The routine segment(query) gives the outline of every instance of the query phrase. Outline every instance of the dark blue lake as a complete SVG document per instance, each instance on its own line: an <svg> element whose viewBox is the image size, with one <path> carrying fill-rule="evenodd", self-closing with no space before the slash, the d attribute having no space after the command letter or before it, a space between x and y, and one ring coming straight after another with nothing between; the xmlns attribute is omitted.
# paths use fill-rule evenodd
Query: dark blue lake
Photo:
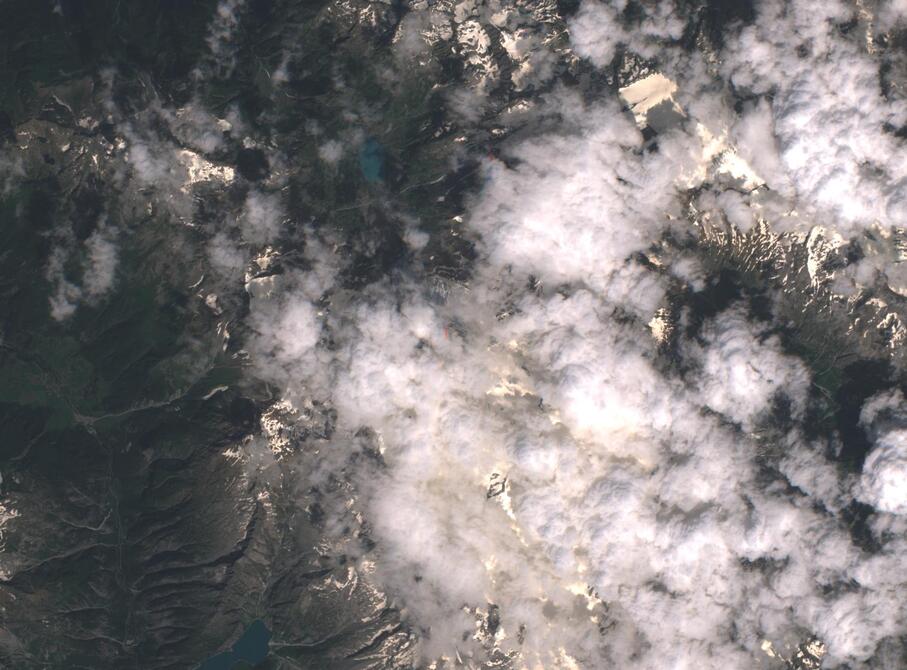
<svg viewBox="0 0 907 670"><path fill-rule="evenodd" d="M232 670L237 663L244 662L253 666L265 660L268 654L268 644L272 634L261 620L255 620L231 648L229 651L219 653L202 663L198 670Z"/></svg>

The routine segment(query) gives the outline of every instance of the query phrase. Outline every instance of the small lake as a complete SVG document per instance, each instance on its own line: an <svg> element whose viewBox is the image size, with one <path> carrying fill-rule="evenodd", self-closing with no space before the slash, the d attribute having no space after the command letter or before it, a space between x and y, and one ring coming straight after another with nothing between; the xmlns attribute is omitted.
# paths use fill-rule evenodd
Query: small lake
<svg viewBox="0 0 907 670"><path fill-rule="evenodd" d="M268 654L268 644L272 634L261 620L254 620L244 633L233 645L229 651L222 652L210 658L200 665L198 670L232 670L241 662L253 667L265 660Z"/></svg>
<svg viewBox="0 0 907 670"><path fill-rule="evenodd" d="M370 182L377 182L382 180L385 157L385 152L381 144L375 138L368 138L360 150L359 155L359 162L362 173L366 180Z"/></svg>

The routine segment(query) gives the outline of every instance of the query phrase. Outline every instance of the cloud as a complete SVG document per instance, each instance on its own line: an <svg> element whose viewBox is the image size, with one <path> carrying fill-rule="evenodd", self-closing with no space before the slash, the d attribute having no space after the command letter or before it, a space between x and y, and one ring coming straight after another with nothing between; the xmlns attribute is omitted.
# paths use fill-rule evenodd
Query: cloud
<svg viewBox="0 0 907 670"><path fill-rule="evenodd" d="M343 153L343 147L342 143L336 140L328 140L319 146L318 150L318 154L321 159L330 165L336 165L342 157Z"/></svg>
<svg viewBox="0 0 907 670"><path fill-rule="evenodd" d="M583 123L572 131L566 122L562 134L525 142L512 149L518 166L512 170L499 160L487 163L488 186L472 213L471 227L481 236L492 272L509 264L550 284L582 281L599 290L617 290L609 278L632 252L646 249L669 213L679 213L675 180L698 167L699 141L684 134L667 135L663 140L664 151L659 156L638 152L643 139L631 120L622 115L615 104L589 108L563 91L559 103ZM624 225L628 218L634 219L634 226Z"/></svg>
<svg viewBox="0 0 907 670"><path fill-rule="evenodd" d="M15 153L3 152L0 155L0 195L7 196L26 174L21 157Z"/></svg>
<svg viewBox="0 0 907 670"><path fill-rule="evenodd" d="M171 175L173 162L168 153L157 149L154 142L149 142L137 137L131 137L129 149L126 159L131 165L138 179L146 184L154 184L172 180Z"/></svg>
<svg viewBox="0 0 907 670"><path fill-rule="evenodd" d="M903 28L905 19L907 19L907 1L903 0L886 0L880 3L877 16L879 30L890 31L899 28Z"/></svg>
<svg viewBox="0 0 907 670"><path fill-rule="evenodd" d="M787 656L813 634L827 644L824 667L896 667L903 649L907 447L898 394L881 395L866 403L861 419L873 445L860 474L844 474L806 427L814 387L810 373L768 326L751 320L743 300L718 311L693 330L687 298L711 285L688 215L690 207L746 233L764 217L779 229L799 231L818 219L849 237L878 223L895 226L903 209L902 141L884 128L904 121L902 102L881 97L877 63L856 34L843 37L838 27L854 14L844 2L761 2L754 23L726 30L724 51L713 61L678 46L687 21L673 3L641 3L632 21L624 3L584 2L568 26L574 52L598 68L609 65L619 46L663 65L663 73L646 72L659 90L634 98L645 86L590 96L556 85L500 118L525 124L480 164L483 188L466 199L458 232L476 244L468 279L439 297L418 262L362 289L345 288L357 242L332 237L329 223L296 231L306 244L283 260L279 246L287 215L279 192L253 188L207 238L207 258L223 281L242 281L250 302L242 342L258 375L283 395L262 417L263 435L244 446L249 468L273 471L274 462L296 459L303 486L323 486L327 534L343 536L350 525L376 544L369 556L348 552L365 578L382 587L419 637L422 656L480 662L500 651L519 667L758 668L770 647ZM455 41L467 62L471 86L453 87L443 95L461 123L478 123L496 112L489 91L506 70L516 91L549 79L556 55L521 13L467 2L456 7L454 21L424 11L404 18L395 48L404 57L426 53L424 45ZM174 111L157 106L116 127L137 184L158 190L157 203L190 220L193 189L231 181L233 172L210 155L230 149L229 125L193 104ZM116 288L120 238L102 224L83 244L56 237L48 267L53 317L62 320ZM281 432L280 424L305 421L317 408L336 413L336 428L309 462ZM231 69L230 36L240 21L241 2L220 2L207 39L214 59ZM435 222L393 217L410 249L430 251ZM866 530L880 549L871 554L853 539L849 514L856 500L872 507ZM671 361L649 324L681 302ZM319 142L318 158L335 166L353 134ZM868 285L886 267L869 259L846 271ZM887 3L879 21L896 21L898 3ZM327 482L343 483L333 499Z"/></svg>
<svg viewBox="0 0 907 670"><path fill-rule="evenodd" d="M702 291L707 273L694 254L658 255L665 238L696 242L684 210L691 202L745 232L763 215L799 207L850 235L877 221L892 226L902 169L893 157L901 142L880 128L902 112L878 93L876 62L835 28L852 14L842 4L801 1L782 12L780 2L762 3L754 24L728 30L723 65L663 44L681 37L686 22L670 3L647 5L637 25L614 31L620 4L585 3L570 25L575 50L599 66L609 60L618 37L639 54L660 57L677 84L677 114L647 143L638 126L650 122L608 96L590 101L558 87L535 103L560 121L554 131L502 144L500 157L482 162L484 185L467 203L463 231L477 245L468 285L454 286L442 302L421 282L416 269L352 292L339 279L348 266L325 233L307 230L303 269L247 279L251 353L258 374L283 390L287 407L325 405L337 411L336 430L305 485L341 478L358 494L335 502L329 527L340 531L353 508L376 545L366 572L387 593L417 634L426 660L445 656L479 664L497 650L527 667L727 668L770 663L766 650L789 657L812 635L824 642L824 667L882 667L899 650L907 600L903 575L904 438L883 410L903 400L872 400L862 418L878 434L860 477L843 473L805 428L815 387L809 369L739 302L715 313L698 329L677 329L679 366L668 366L648 323L686 294L676 288L678 276ZM874 507L866 526L881 549L873 555L855 541L847 512L857 500ZM477 18L457 28L473 59L487 56L487 34ZM244 215L249 231L270 230L274 219L252 193ZM728 83L755 97L736 111Z"/></svg>
<svg viewBox="0 0 907 670"><path fill-rule="evenodd" d="M804 412L811 378L804 365L796 358L783 354L777 336L760 339L758 331L742 311L734 309L720 314L707 328L704 347L700 353L702 368L697 377L704 403L712 409L739 424L746 431L752 431L760 415L769 410L781 393L788 402L793 419L801 419Z"/></svg>
<svg viewBox="0 0 907 670"><path fill-rule="evenodd" d="M587 58L600 67L605 67L611 63L619 42L628 38L618 17L625 7L625 3L608 3L596 2L583 2L576 15L569 20L568 25L570 32L571 43L576 53L583 58Z"/></svg>
<svg viewBox="0 0 907 670"><path fill-rule="evenodd" d="M83 278L83 289L90 298L98 298L109 292L114 285L115 273L118 263L118 250L110 236L110 231L103 227L92 233L85 243L85 250L87 256Z"/></svg>
<svg viewBox="0 0 907 670"><path fill-rule="evenodd" d="M211 72L218 77L227 78L231 76L236 66L235 50L233 36L241 20L241 14L245 4L245 0L219 0L211 21L208 27L208 33L205 39L209 49L209 57L204 60L204 66L196 69L195 75L196 79L200 79L205 75L205 71Z"/></svg>
<svg viewBox="0 0 907 670"><path fill-rule="evenodd" d="M119 252L115 240L116 232L103 218L96 229L82 244L77 246L68 230L62 228L56 232L61 238L51 252L45 273L54 290L50 298L51 317L58 321L63 321L72 316L82 302L86 302L91 305L96 305L114 288L117 268L119 263ZM68 275L67 268L72 264L70 258L76 252L81 276L78 280Z"/></svg>
<svg viewBox="0 0 907 670"><path fill-rule="evenodd" d="M218 232L209 241L207 250L209 260L213 266L228 276L239 275L246 263L247 254L223 232Z"/></svg>
<svg viewBox="0 0 907 670"><path fill-rule="evenodd" d="M905 399L900 390L879 394L869 399L863 406L860 417L861 423L874 437L874 446L865 459L860 484L860 498L865 502L882 511L902 515L907 514L907 423L904 411Z"/></svg>
<svg viewBox="0 0 907 670"><path fill-rule="evenodd" d="M249 192L245 202L241 223L244 239L254 243L261 243L273 241L280 233L284 220L283 211L278 194L268 194L253 190Z"/></svg>
<svg viewBox="0 0 907 670"><path fill-rule="evenodd" d="M224 135L233 129L233 124L225 119L219 119L203 109L197 101L193 102L174 110L164 107L155 107L155 112L166 122L174 136L184 145L204 154L210 154L225 147Z"/></svg>
<svg viewBox="0 0 907 670"><path fill-rule="evenodd" d="M781 650L803 642L791 632L810 631L828 642L828 665L867 661L894 629L883 617L899 617L901 587L858 586L851 592L825 588L845 581L866 565L843 520L810 504L810 496L836 510L847 504L847 485L820 456L796 431L787 435L789 454L775 479L763 477L756 440L733 426L750 432L783 394L795 422L803 415L810 386L810 374L736 307L720 314L684 350L703 370L688 380L667 376L653 363L658 345L645 325L667 297L665 276L633 260L672 226L680 189L697 170L702 140L675 130L654 153L641 152L638 130L608 102L590 108L573 99L575 126L512 146L513 169L490 160L484 189L470 208L467 227L481 242L469 293L453 291L443 305L428 299L418 283L380 283L356 293L332 290L340 262L294 277L267 277L250 289L260 372L286 386L288 397L328 402L336 409L338 434L325 461L354 479L376 546L374 577L403 608L408 621L421 632L422 654L483 658L492 645L531 666L579 667L702 668L746 667L760 662L764 638ZM356 458L348 440L368 428L380 460ZM492 642L475 631L492 603L500 621ZM858 618L869 608L879 625L864 626ZM327 290L331 308L318 307ZM528 289L530 275L543 283ZM802 492L785 492L786 481Z"/></svg>
<svg viewBox="0 0 907 670"><path fill-rule="evenodd" d="M852 3L802 0L790 3L774 1L759 3L755 22L726 40L720 74L739 89L759 96L771 94L771 115L781 163L803 209L818 217L831 217L842 232L854 232L878 222L885 227L896 226L905 216L907 169L899 158L904 150L903 140L885 128L900 127L907 119L907 102L898 98L887 99L881 93L879 65L856 30L844 37L838 29L855 15ZM768 134L757 129L768 125L765 109L741 130L744 143ZM778 184L784 184L776 165L762 165ZM760 145L750 144L754 152Z"/></svg>
<svg viewBox="0 0 907 670"><path fill-rule="evenodd" d="M795 194L779 154L774 129L774 122L770 106L763 98L754 104L745 105L742 112L733 125L732 136L740 153L754 168L772 189L779 191L787 197L793 197Z"/></svg>

